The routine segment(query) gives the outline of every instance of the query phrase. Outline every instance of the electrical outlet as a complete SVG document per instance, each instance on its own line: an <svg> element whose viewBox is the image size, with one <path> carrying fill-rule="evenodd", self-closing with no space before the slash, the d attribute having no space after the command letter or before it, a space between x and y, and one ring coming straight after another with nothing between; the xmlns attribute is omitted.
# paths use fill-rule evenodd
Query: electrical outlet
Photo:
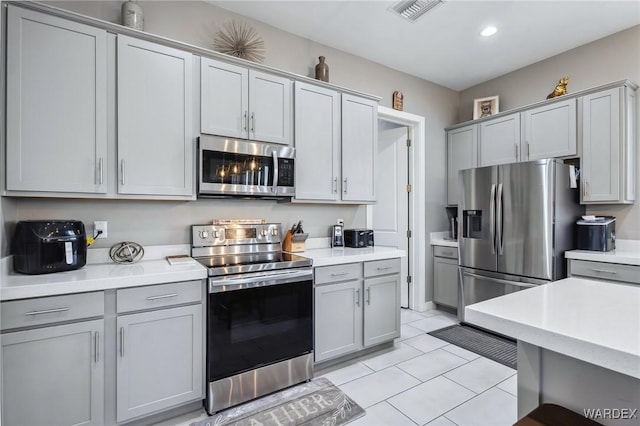
<svg viewBox="0 0 640 426"><path fill-rule="evenodd" d="M108 234L108 222L106 221L94 221L94 236L99 232L97 231L102 231L100 235L97 236L97 238L107 238Z"/></svg>
<svg viewBox="0 0 640 426"><path fill-rule="evenodd" d="M343 226L344 226L344 220L342 219L337 219L337 224Z"/></svg>

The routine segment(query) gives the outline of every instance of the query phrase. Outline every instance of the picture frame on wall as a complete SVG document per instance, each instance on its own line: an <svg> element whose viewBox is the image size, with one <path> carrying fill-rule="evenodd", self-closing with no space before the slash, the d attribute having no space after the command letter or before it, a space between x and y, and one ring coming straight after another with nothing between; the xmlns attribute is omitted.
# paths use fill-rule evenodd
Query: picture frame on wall
<svg viewBox="0 0 640 426"><path fill-rule="evenodd" d="M499 111L499 96L493 96L489 97L474 99L473 114L473 120L497 114Z"/></svg>

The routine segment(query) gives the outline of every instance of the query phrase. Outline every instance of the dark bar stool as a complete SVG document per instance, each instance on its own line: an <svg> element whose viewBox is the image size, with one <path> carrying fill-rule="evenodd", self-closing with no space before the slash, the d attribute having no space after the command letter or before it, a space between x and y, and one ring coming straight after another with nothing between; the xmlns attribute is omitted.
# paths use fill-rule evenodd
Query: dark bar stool
<svg viewBox="0 0 640 426"><path fill-rule="evenodd" d="M602 426L601 424L567 409L567 408L554 404L545 403L539 406L517 422L512 426Z"/></svg>

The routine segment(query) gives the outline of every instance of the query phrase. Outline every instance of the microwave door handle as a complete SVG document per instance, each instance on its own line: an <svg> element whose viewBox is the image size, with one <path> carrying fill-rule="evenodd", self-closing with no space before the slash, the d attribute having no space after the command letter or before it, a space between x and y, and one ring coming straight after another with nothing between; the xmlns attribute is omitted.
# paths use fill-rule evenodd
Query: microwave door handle
<svg viewBox="0 0 640 426"><path fill-rule="evenodd" d="M503 239L503 206L503 187L502 183L498 184L497 199L497 238L498 254L503 255L504 242Z"/></svg>
<svg viewBox="0 0 640 426"><path fill-rule="evenodd" d="M489 216L490 228L491 250L492 254L496 254L496 235L495 212L496 208L495 204L496 202L495 198L496 192L496 184L492 184L491 188L490 197L490 218Z"/></svg>
<svg viewBox="0 0 640 426"><path fill-rule="evenodd" d="M272 154L274 166L273 183L273 193L277 195L278 187L278 173L279 175L278 167L278 159L277 152L273 150Z"/></svg>

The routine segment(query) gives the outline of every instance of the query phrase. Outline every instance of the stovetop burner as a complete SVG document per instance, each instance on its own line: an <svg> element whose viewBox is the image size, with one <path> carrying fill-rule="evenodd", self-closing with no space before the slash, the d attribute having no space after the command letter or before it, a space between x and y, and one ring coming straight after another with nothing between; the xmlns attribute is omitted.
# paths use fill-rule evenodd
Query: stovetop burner
<svg viewBox="0 0 640 426"><path fill-rule="evenodd" d="M199 263L208 268L208 276L215 276L253 272L311 266L312 260L293 254L281 252L269 252L265 253L218 255L207 257L195 258Z"/></svg>

